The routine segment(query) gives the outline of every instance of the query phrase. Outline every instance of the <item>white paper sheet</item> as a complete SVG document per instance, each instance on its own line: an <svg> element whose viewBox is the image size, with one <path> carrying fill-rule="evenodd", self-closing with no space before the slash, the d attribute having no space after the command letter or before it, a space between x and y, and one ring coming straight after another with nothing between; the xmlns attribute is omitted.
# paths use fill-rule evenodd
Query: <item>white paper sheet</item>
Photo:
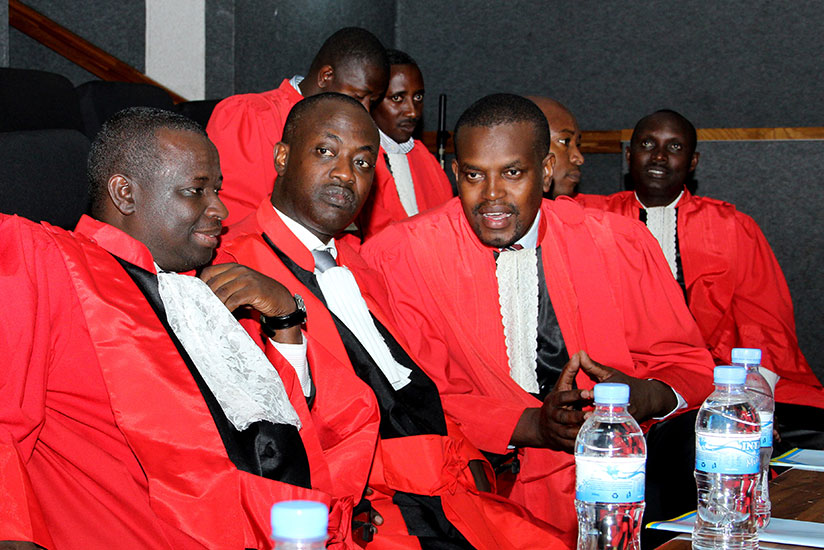
<svg viewBox="0 0 824 550"><path fill-rule="evenodd" d="M820 471L824 472L824 451L817 450L799 449L796 448L772 459L771 464L777 466L787 466L805 470Z"/></svg>

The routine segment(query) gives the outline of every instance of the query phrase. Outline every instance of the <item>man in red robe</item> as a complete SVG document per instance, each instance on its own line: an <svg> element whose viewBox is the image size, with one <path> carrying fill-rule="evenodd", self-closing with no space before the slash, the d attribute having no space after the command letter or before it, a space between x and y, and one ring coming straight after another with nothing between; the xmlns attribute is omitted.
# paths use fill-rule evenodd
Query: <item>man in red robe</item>
<svg viewBox="0 0 824 550"><path fill-rule="evenodd" d="M480 99L461 116L455 130L456 159L453 163L460 197L430 212L389 227L366 243L362 252L368 264L381 271L400 330L440 390L445 409L480 449L499 455L514 454L520 466L504 488L509 496L559 528L574 529L572 446L585 414L579 408L591 403L593 381L625 382L631 386L631 411L638 420L648 424L677 410L699 405L711 389L711 360L652 239L639 223L599 212L588 212L569 199L546 200L553 165L546 119L533 102L518 96L499 94Z"/></svg>
<svg viewBox="0 0 824 550"><path fill-rule="evenodd" d="M550 133L550 151L554 154L555 161L550 188L547 198L555 199L559 196L575 196L578 192L577 188L581 180L581 167L584 163L584 157L580 149L581 141L581 132L576 119L568 109L561 103L551 98L535 96L527 97L538 106L548 121Z"/></svg>
<svg viewBox="0 0 824 550"><path fill-rule="evenodd" d="M245 347L235 338L248 335L202 281L183 274L211 260L227 210L217 196L222 181L217 151L197 124L179 115L158 109L136 108L120 112L104 125L90 151L89 172L93 187L92 217L83 216L74 233L15 217L0 216L0 292L5 300L0 335L4 366L0 373L0 485L3 495L0 540L9 541L3 548L167 549L270 548L269 510L274 502L295 499L317 500L332 506L329 530L336 547L353 547L349 531L353 497L363 489L350 484L347 499L333 497L346 480L332 479L315 427L290 366L282 358L271 364L250 339ZM291 294L270 279L240 268L254 282L224 296L229 307L248 306L273 317L287 313L295 306ZM174 290L193 286L198 299L207 296L212 309L227 316L234 340L230 347L217 328L198 333L186 328L199 309L192 302L173 303ZM230 380L237 351L252 349L260 355L242 357L242 367L254 362L272 397L242 397L248 379ZM375 438L366 419L363 460L352 462L353 477L365 476ZM239 407L270 405L283 412L281 422L270 409L249 414ZM203 328L223 326L212 316L200 319ZM199 337L207 340L204 345L192 346Z"/></svg>
<svg viewBox="0 0 824 550"><path fill-rule="evenodd" d="M488 463L444 413L435 383L427 377L394 328L396 321L388 310L386 295L377 283L378 275L367 268L354 249L335 237L353 221L369 192L379 145L378 131L367 113L355 101L339 94L321 94L298 103L288 117L282 141L276 145L275 162L279 176L270 202L262 203L255 214L237 225L233 239L221 245L217 260L239 261L283 283L289 290L302 296L307 312L305 332L310 375L316 389L311 413L322 424L325 416L336 414L343 399L370 398L381 408L380 437L368 483L367 500L383 520L369 548L522 549L564 547L555 530L508 500L489 492ZM335 373L341 365L357 375L360 381L341 381ZM298 357L293 364L296 370L303 368Z"/></svg>
<svg viewBox="0 0 824 550"><path fill-rule="evenodd" d="M284 79L279 88L261 93L235 95L219 102L210 118L206 131L219 150L224 177L224 187L221 197L229 210L228 225L234 224L255 211L258 205L271 195L276 175L272 159L275 144L280 141L285 121L290 109L303 98L323 92L339 92L355 98L368 110L383 94L387 85L389 70L385 49L374 35L365 29L350 27L335 32L324 43L313 60L306 77L296 75L290 79Z"/></svg>
<svg viewBox="0 0 824 550"><path fill-rule="evenodd" d="M416 62L406 53L396 50L387 50L390 64L390 78L384 98L372 108L372 115L380 132L381 146L375 170L375 176L371 193L359 216L357 223L364 240L392 222L401 220L444 203L453 196L451 184L437 160L421 141L411 137L422 118L425 92L422 74Z"/></svg>
<svg viewBox="0 0 824 550"><path fill-rule="evenodd" d="M791 297L782 271L767 240L754 220L728 203L691 194L686 185L699 161L695 128L685 117L673 111L659 111L639 120L625 153L635 191L620 192L609 196L579 195L578 200L586 206L596 207L644 221L656 237L670 265L671 274L681 286L688 305L717 364L729 364L732 350L738 346L762 349L762 367L775 387L775 398L777 403L824 408L824 389L807 362L798 345ZM794 414L791 407L778 406L776 424L791 417L809 417L810 413Z"/></svg>

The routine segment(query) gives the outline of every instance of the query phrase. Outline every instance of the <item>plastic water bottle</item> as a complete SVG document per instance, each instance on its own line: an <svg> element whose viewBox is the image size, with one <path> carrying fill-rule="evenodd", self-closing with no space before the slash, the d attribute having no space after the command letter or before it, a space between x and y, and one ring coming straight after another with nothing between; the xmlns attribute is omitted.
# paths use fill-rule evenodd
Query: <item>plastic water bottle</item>
<svg viewBox="0 0 824 550"><path fill-rule="evenodd" d="M274 542L274 550L323 550L327 539L328 509L326 505L319 502L299 500L277 502L271 509L272 538Z"/></svg>
<svg viewBox="0 0 824 550"><path fill-rule="evenodd" d="M746 369L738 366L717 366L714 372L715 390L701 406L696 421L696 461L695 474L698 496L698 511L692 537L692 548L700 550L756 550L758 546L754 493L759 471L760 425L758 414L745 389Z"/></svg>
<svg viewBox="0 0 824 550"><path fill-rule="evenodd" d="M640 534L644 503L646 443L643 433L635 419L626 411L629 401L629 388L626 384L604 383L594 386L595 413L585 421L578 434L575 445L576 479L576 507L579 529L577 550L640 549Z"/></svg>
<svg viewBox="0 0 824 550"><path fill-rule="evenodd" d="M759 529L763 529L769 523L771 515L771 504L768 491L770 461L772 456L773 436L773 421L775 405L772 389L766 379L760 374L761 350L746 348L734 348L731 355L733 365L746 367L747 371L747 377L745 387L759 414L761 430L759 477L755 492L755 504L757 524Z"/></svg>

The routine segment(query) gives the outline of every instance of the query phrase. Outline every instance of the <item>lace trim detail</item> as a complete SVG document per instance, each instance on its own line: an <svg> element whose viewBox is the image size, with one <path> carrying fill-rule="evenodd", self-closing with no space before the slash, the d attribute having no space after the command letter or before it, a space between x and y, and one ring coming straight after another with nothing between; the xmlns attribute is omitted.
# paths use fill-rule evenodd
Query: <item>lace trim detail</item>
<svg viewBox="0 0 824 550"><path fill-rule="evenodd" d="M646 223L648 229L658 242L664 254L666 260L671 270L673 277L677 279L676 244L677 218L676 209L668 207L652 207L646 209L647 218Z"/></svg>
<svg viewBox="0 0 824 550"><path fill-rule="evenodd" d="M511 378L522 388L529 393L539 393L536 369L537 359L538 280L536 248L527 248L516 251L505 250L500 253L497 262L496 276L498 280L499 298Z"/></svg>
<svg viewBox="0 0 824 550"><path fill-rule="evenodd" d="M418 213L415 191L407 156L402 153L400 154L388 153L389 162L394 180L396 189L401 203L407 215L412 216Z"/></svg>
<svg viewBox="0 0 824 550"><path fill-rule="evenodd" d="M240 431L257 421L266 420L276 424L288 424L300 428L300 420L290 401L280 376L261 350L207 285L198 278L174 273L160 272L158 276L159 292L165 308L169 324L184 347L229 420Z"/></svg>

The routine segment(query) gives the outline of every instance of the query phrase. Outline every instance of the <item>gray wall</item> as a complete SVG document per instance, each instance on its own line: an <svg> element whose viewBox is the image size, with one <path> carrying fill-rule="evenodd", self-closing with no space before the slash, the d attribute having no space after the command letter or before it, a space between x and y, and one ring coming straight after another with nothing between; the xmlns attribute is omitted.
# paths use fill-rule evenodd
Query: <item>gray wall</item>
<svg viewBox="0 0 824 550"><path fill-rule="evenodd" d="M107 0L88 0L81 2L71 2L63 0L25 0L25 4L45 15L85 39L112 54L141 71L144 71L145 41L145 2L141 0L125 0L114 2ZM9 28L9 67L45 70L62 74L70 79L75 85L98 78L13 28Z"/></svg>
<svg viewBox="0 0 824 550"><path fill-rule="evenodd" d="M9 52L8 19L8 3L3 1L0 5L0 67L7 67L8 65ZM1 22L6 22L5 24Z"/></svg>
<svg viewBox="0 0 824 550"><path fill-rule="evenodd" d="M341 27L356 26L367 28L377 35L385 45L394 45L395 0L351 0L341 1L319 0L236 0L235 5L235 92L240 93L268 90L278 86L282 79L297 74L305 74L315 53L325 38Z"/></svg>
<svg viewBox="0 0 824 550"><path fill-rule="evenodd" d="M472 1L398 0L396 44L407 50L421 63L430 97L442 92L450 95L449 123L453 124L462 110L480 96L498 91L551 95L570 106L584 129L615 129L632 127L641 116L664 106L680 110L699 127L824 126L824 111L809 106L819 104L824 83L821 3L815 0L796 0L788 10L786 4L761 0L675 3L662 0L611 2L596 0L538 2L514 0L506 3ZM427 120L434 121L437 104L430 101L427 106Z"/></svg>

